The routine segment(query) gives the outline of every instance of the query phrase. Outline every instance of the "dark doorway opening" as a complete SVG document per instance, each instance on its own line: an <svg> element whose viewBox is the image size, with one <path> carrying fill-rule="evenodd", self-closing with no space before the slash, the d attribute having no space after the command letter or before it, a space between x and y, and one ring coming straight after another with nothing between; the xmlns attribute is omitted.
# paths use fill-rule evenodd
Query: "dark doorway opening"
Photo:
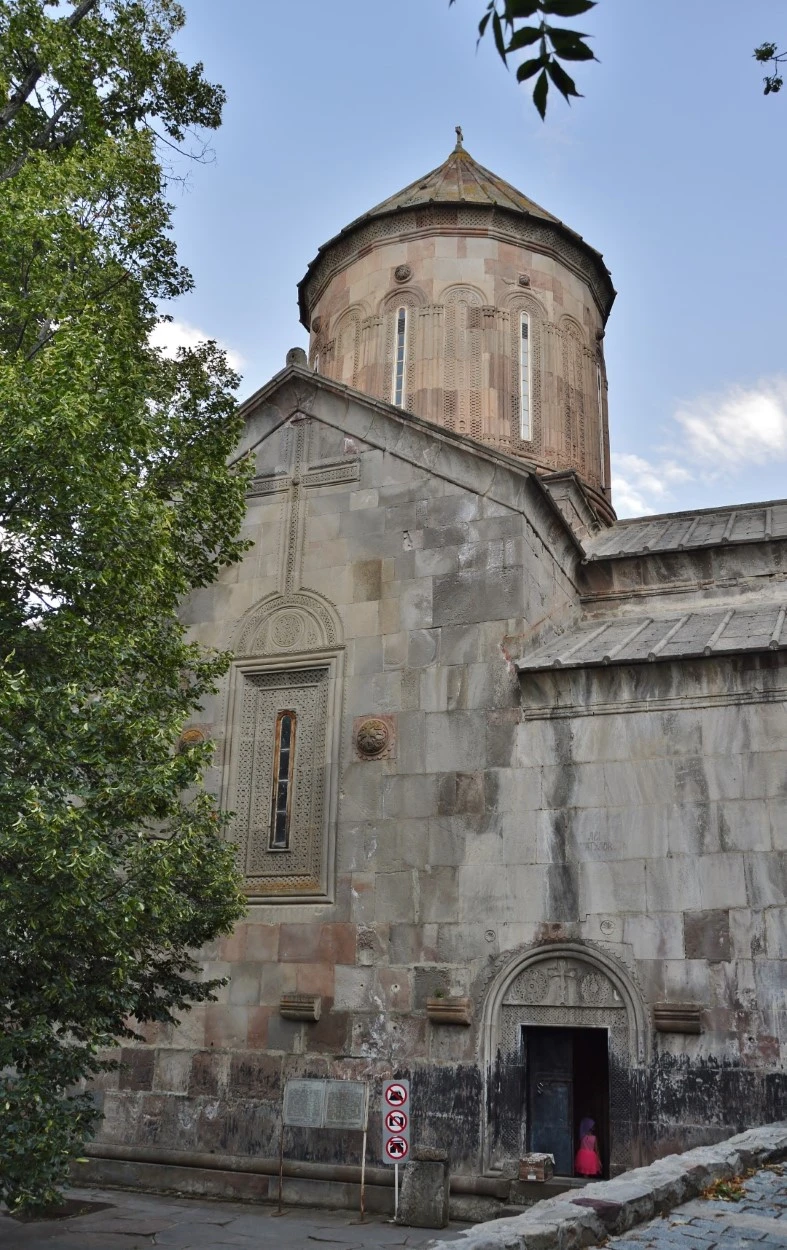
<svg viewBox="0 0 787 1250"><path fill-rule="evenodd" d="M556 1175L574 1177L574 1158L579 1145L579 1125L585 1117L593 1118L602 1162L602 1177L609 1177L609 1081L608 1030L601 1028L565 1029L527 1026L522 1029L526 1080L526 1143L528 1151L554 1154Z"/></svg>

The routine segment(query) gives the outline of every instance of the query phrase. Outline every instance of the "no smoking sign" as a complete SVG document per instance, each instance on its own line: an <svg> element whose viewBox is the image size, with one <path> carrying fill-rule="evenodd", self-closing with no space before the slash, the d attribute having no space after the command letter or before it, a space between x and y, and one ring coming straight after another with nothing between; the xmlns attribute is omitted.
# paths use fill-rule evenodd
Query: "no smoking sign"
<svg viewBox="0 0 787 1250"><path fill-rule="evenodd" d="M408 1079L384 1082L382 1097L382 1110L383 1128L382 1155L384 1163L397 1164L406 1160L410 1150L410 1084Z"/></svg>

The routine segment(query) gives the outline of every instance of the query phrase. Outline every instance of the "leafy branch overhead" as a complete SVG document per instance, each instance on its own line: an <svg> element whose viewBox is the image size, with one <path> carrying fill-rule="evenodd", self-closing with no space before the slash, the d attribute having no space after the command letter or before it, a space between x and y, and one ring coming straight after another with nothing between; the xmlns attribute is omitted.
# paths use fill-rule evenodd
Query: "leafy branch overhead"
<svg viewBox="0 0 787 1250"><path fill-rule="evenodd" d="M771 42L765 42L754 50L753 55L758 62L772 65L772 72L766 74L764 78L764 95L778 93L782 88L784 80L780 68L781 64L787 60L787 52L779 52L777 44Z"/></svg>
<svg viewBox="0 0 787 1250"><path fill-rule="evenodd" d="M550 82L569 103L571 98L581 96L573 79L561 63L597 60L586 41L587 33L552 24L550 18L570 19L588 12L595 6L597 0L490 0L479 24L479 42L490 29L497 51L507 66L510 56L532 49L533 55L528 55L517 65L516 76L519 83L534 79L533 100L541 118L545 118Z"/></svg>

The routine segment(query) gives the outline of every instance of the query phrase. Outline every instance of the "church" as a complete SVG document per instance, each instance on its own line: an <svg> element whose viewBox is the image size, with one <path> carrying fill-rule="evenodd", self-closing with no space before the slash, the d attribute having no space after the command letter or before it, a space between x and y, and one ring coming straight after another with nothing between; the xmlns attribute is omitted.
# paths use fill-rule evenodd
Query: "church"
<svg viewBox="0 0 787 1250"><path fill-rule="evenodd" d="M249 904L244 922L204 954L206 975L228 978L217 1002L193 1007L177 1030L153 1027L99 1091L105 1117L87 1165L93 1178L226 1196L273 1197L283 1149L286 1200L352 1206L357 1200L361 1137L324 1129L281 1129L284 1086L292 1078L365 1081L371 1093L367 1163L369 1205L389 1209L393 1180L380 1155L380 1084L391 1076L412 1082L412 1144L447 1153L455 1214L503 1211L524 1152L552 1152L556 1177L570 1185L580 1121L593 1118L605 1177L787 1114L787 874L787 500L616 521L611 495L604 334L616 292L602 256L573 230L473 159L459 140L443 164L352 222L318 250L298 288L309 345L243 405L247 431L238 454L255 457L244 533L252 542L243 560L183 606L194 639L234 654L224 685L186 734L216 743L208 782L228 811Z"/></svg>

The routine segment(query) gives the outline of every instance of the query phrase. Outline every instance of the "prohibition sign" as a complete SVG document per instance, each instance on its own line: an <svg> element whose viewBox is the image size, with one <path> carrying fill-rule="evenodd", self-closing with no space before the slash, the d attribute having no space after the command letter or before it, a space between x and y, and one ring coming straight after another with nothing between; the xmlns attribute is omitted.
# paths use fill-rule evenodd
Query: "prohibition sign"
<svg viewBox="0 0 787 1250"><path fill-rule="evenodd" d="M405 1158L409 1149L409 1144L403 1137L395 1136L389 1139L386 1143L385 1148L388 1155L397 1162Z"/></svg>
<svg viewBox="0 0 787 1250"><path fill-rule="evenodd" d="M404 1112L396 1110L392 1110L385 1116L385 1127L393 1134L399 1134L406 1130L408 1122L408 1117Z"/></svg>
<svg viewBox="0 0 787 1250"><path fill-rule="evenodd" d="M394 1083L387 1087L385 1093L385 1098L388 1104L393 1107L402 1107L407 1100L408 1094L406 1089L402 1084Z"/></svg>

